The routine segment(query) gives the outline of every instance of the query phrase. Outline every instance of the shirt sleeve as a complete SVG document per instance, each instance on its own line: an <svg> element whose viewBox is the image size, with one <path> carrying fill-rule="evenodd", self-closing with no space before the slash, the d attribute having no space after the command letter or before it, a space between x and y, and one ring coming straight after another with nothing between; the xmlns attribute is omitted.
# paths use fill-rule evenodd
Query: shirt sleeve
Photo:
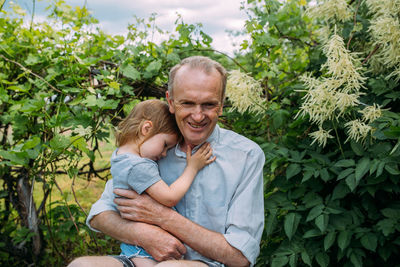
<svg viewBox="0 0 400 267"><path fill-rule="evenodd" d="M105 211L109 210L118 212L116 205L113 201L114 200L113 187L113 181L112 179L106 182L105 188L99 200L96 201L92 206L86 221L87 226L92 230L96 232L101 232L91 227L90 222L93 217Z"/></svg>
<svg viewBox="0 0 400 267"><path fill-rule="evenodd" d="M226 225L227 229L224 236L229 244L241 251L246 258L250 261L251 265L254 265L260 250L259 246L264 226L264 207L263 184L263 168L265 160L265 156L261 149L258 147L248 153L246 160L247 164L242 173L243 178L232 199L228 212Z"/></svg>
<svg viewBox="0 0 400 267"><path fill-rule="evenodd" d="M144 162L137 164L130 169L127 181L126 181L130 188L134 189L138 194L142 194L145 190L155 183L161 180L161 177L158 169L158 165L154 162L147 161L149 162Z"/></svg>

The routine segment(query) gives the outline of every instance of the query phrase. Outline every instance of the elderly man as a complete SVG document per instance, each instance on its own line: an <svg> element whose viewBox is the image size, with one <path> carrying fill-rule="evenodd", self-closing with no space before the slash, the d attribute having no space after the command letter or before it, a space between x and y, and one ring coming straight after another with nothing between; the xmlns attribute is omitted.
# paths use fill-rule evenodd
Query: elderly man
<svg viewBox="0 0 400 267"><path fill-rule="evenodd" d="M217 160L199 172L189 190L176 207L176 211L161 205L145 194L139 195L132 191L116 189L115 193L124 197L113 200L112 180L108 182L101 198L94 204L88 217L88 223L91 227L123 242L143 247L155 260L160 261L159 266L244 266L253 265L259 253L259 246L264 224L263 185L263 176L264 154L257 144L231 131L220 128L217 124L218 118L222 112L226 83L226 71L220 64L206 57L194 56L185 59L171 70L169 80L169 87L166 95L171 113L175 114L176 121L183 136L183 141L168 152L166 157L158 162L161 175L169 185L181 174L185 166L186 146L189 145L194 150L207 140L211 145ZM70 266L132 266L130 261L121 256L115 257L105 256L101 257L81 257L72 262Z"/></svg>

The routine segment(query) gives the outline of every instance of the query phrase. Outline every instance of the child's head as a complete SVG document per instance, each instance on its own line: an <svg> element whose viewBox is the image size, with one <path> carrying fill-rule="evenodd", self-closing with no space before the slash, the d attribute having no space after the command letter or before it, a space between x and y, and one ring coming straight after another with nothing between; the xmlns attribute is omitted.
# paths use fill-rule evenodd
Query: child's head
<svg viewBox="0 0 400 267"><path fill-rule="evenodd" d="M116 133L116 145L119 147L131 141L139 142L139 146L150 138L161 133L176 134L179 138L180 134L174 115L170 113L167 103L160 100L152 99L154 100L148 100L138 103L124 120L119 123L117 132ZM151 127L149 132L144 137L142 130L143 126L150 121L151 123Z"/></svg>

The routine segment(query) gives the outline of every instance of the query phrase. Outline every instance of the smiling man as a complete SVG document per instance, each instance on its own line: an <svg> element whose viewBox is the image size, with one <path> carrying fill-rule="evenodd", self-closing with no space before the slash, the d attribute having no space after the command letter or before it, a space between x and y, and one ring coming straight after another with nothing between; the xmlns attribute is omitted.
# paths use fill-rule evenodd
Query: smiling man
<svg viewBox="0 0 400 267"><path fill-rule="evenodd" d="M145 194L139 195L132 191L116 189L115 193L124 197L113 200L112 180L107 183L105 191L100 199L92 207L87 222L91 227L126 243L141 246L157 260L161 261L157 266L245 266L253 265L259 253L259 246L264 224L263 185L263 176L264 154L258 145L246 138L231 131L220 128L217 124L218 118L222 112L226 82L226 71L220 64L206 57L196 56L187 58L171 70L168 91L166 95L169 105L170 112L174 114L179 128L183 136L183 141L168 152L166 157L158 162L161 175L165 182L170 184L182 173L186 163L186 149L188 145L195 150L206 141L211 144L216 160L199 172L189 190L176 207L176 211L159 204ZM70 266L133 266L130 260L121 256L113 257L81 257L72 262Z"/></svg>

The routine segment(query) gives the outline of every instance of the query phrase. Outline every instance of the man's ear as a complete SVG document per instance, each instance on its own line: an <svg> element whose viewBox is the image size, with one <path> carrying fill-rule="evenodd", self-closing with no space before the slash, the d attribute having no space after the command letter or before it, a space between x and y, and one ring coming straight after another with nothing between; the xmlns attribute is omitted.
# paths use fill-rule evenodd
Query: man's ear
<svg viewBox="0 0 400 267"><path fill-rule="evenodd" d="M151 121L145 121L142 126L141 129L140 134L141 132L142 136L146 136L149 132L150 134L151 129L153 126Z"/></svg>
<svg viewBox="0 0 400 267"><path fill-rule="evenodd" d="M172 97L169 92L170 91L166 91L166 97L169 107L169 109L170 113L174 114L175 112L175 108Z"/></svg>

